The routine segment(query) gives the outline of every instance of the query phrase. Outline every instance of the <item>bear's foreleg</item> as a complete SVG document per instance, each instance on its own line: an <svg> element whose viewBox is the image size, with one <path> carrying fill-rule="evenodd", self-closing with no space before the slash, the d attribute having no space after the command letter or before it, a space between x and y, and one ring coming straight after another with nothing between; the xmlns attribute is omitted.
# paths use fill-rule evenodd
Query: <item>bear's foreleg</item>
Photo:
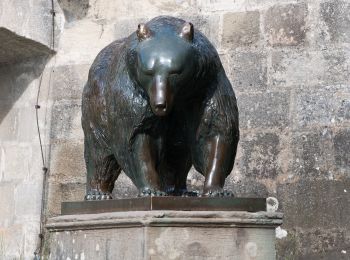
<svg viewBox="0 0 350 260"><path fill-rule="evenodd" d="M161 185L159 175L157 171L157 167L160 162L160 158L161 140L154 138L147 134L139 134L136 138L134 143L132 147L131 156L129 160L129 167L130 171L126 172L128 176L132 179L139 191L139 196L163 196L166 194L161 189Z"/></svg>
<svg viewBox="0 0 350 260"><path fill-rule="evenodd" d="M224 72L223 70L218 74L217 81L214 81L215 86L213 95L204 105L203 111L199 113L200 117L198 127L194 127L194 149L192 149L192 155L195 168L205 176L205 181L203 191L203 196L228 196L230 193L223 191L225 180L232 170L234 164L239 137L238 110L235 96L231 86Z"/></svg>
<svg viewBox="0 0 350 260"><path fill-rule="evenodd" d="M203 190L203 196L224 196L231 195L223 190L226 177L229 175L233 167L235 151L236 145L223 137L219 135L215 135L217 136L208 137L202 140L197 144L197 148L194 157L195 158L194 163L195 168L204 175L205 179Z"/></svg>

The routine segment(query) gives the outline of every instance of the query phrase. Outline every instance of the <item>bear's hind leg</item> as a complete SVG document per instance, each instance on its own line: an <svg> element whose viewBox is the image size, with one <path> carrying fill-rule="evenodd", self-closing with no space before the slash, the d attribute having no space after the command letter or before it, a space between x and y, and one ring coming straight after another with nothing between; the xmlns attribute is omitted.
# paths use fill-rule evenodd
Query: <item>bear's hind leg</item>
<svg viewBox="0 0 350 260"><path fill-rule="evenodd" d="M121 169L114 156L114 155L106 153L103 149L89 149L90 147L85 143L85 158L87 170L87 187L85 199L88 200L97 200L112 199L111 193L113 192L114 184L120 173Z"/></svg>

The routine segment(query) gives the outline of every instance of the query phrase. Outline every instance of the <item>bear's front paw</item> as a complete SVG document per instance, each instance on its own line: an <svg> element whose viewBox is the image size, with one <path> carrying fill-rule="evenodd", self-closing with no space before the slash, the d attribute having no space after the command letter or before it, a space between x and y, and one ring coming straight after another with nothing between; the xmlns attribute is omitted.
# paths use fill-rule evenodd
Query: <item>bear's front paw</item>
<svg viewBox="0 0 350 260"><path fill-rule="evenodd" d="M208 190L203 192L201 196L204 197L234 197L233 193L231 191L220 189L215 189L213 190Z"/></svg>
<svg viewBox="0 0 350 260"><path fill-rule="evenodd" d="M138 196L141 197L160 196L167 196L167 193L166 192L155 189L146 188L141 190Z"/></svg>
<svg viewBox="0 0 350 260"><path fill-rule="evenodd" d="M104 192L96 190L92 190L87 193L85 197L85 200L109 200L113 198L109 192Z"/></svg>

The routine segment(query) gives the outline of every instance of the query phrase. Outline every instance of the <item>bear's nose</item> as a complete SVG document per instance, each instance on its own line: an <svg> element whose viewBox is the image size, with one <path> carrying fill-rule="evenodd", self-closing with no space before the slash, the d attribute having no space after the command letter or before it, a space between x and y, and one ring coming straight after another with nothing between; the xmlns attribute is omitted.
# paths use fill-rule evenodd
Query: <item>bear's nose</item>
<svg viewBox="0 0 350 260"><path fill-rule="evenodd" d="M156 103L155 106L156 109L161 111L165 111L166 109L166 102L162 102L160 103Z"/></svg>

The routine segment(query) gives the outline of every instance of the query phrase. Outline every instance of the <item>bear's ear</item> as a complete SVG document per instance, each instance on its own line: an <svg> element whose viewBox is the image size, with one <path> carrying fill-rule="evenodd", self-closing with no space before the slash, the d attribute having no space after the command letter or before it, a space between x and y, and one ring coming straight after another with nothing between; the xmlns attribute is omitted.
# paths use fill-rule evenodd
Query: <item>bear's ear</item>
<svg viewBox="0 0 350 260"><path fill-rule="evenodd" d="M193 24L189 22L186 22L183 26L180 33L180 37L181 37L190 42L194 41L193 40L194 32Z"/></svg>
<svg viewBox="0 0 350 260"><path fill-rule="evenodd" d="M139 41L142 41L150 37L151 37L151 32L149 28L143 23L140 23L138 26L138 28L136 32L138 37Z"/></svg>

